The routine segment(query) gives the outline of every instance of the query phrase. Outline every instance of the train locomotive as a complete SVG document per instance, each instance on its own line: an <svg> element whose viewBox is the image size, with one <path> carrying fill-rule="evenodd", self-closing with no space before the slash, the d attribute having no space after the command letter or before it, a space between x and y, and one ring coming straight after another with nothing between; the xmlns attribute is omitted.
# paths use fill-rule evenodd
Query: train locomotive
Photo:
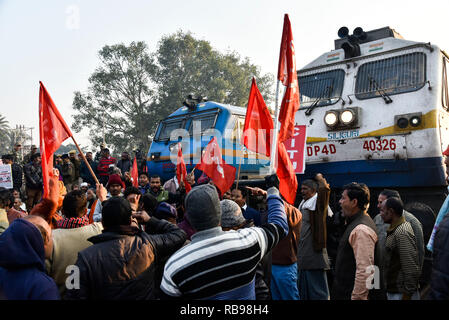
<svg viewBox="0 0 449 320"><path fill-rule="evenodd" d="M322 55L298 71L298 79L301 97L301 107L295 116L295 123L307 126L307 153L305 174L301 179L313 176L317 172L321 171L333 188L340 188L353 181L366 183L374 193L385 188L397 189L405 201L417 201L425 203L437 211L442 203L447 185L442 153L449 144L449 103L447 71L448 55L434 44L406 40L392 28L386 27L366 32L358 26L350 36L348 28L342 27L338 32L339 38L335 40L335 49Z"/></svg>

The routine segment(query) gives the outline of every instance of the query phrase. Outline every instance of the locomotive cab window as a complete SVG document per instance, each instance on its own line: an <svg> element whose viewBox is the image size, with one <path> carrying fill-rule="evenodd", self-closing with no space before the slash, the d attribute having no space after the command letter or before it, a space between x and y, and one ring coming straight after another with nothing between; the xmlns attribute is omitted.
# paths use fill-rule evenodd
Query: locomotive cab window
<svg viewBox="0 0 449 320"><path fill-rule="evenodd" d="M194 126L194 122L196 122L196 127L197 125L199 129L200 127L200 132L203 132L207 130L207 129L211 129L215 128L218 112L214 112L216 113L203 114L193 117L189 127L189 134L192 135L193 133Z"/></svg>
<svg viewBox="0 0 449 320"><path fill-rule="evenodd" d="M157 138L154 140L159 141L169 140L171 132L176 129L184 128L185 122L185 120L181 119L178 120L164 121L161 124L162 127L159 133Z"/></svg>
<svg viewBox="0 0 449 320"><path fill-rule="evenodd" d="M302 107L309 107L313 105L320 106L330 105L336 103L341 97L343 87L345 72L340 69L310 75L300 76L299 75L298 80L300 91L300 103Z"/></svg>
<svg viewBox="0 0 449 320"><path fill-rule="evenodd" d="M426 57L424 53L418 52L408 54L385 59L366 63L360 66L357 74L357 78L355 88L355 96L359 99L367 99L382 96L386 94L391 95L414 91L418 90L424 86L426 81Z"/></svg>
<svg viewBox="0 0 449 320"><path fill-rule="evenodd" d="M245 118L244 117L240 117L236 115L234 115L235 119L234 127L232 133L232 140L235 141L239 141L243 135L243 130L245 122Z"/></svg>

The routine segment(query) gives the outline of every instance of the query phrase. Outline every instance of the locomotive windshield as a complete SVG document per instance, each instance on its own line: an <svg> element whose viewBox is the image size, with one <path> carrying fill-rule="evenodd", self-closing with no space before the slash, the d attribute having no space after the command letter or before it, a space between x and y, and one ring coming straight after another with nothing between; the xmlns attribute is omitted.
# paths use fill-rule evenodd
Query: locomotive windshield
<svg viewBox="0 0 449 320"><path fill-rule="evenodd" d="M359 67L355 89L355 94L358 99L367 99L381 96L382 92L392 95L407 92L415 91L423 87L426 81L425 69L426 57L424 53L418 52L408 54L385 59L366 63Z"/></svg>
<svg viewBox="0 0 449 320"><path fill-rule="evenodd" d="M162 127L158 135L155 140L160 141L169 140L171 132L176 129L184 128L185 120L183 119L178 119L169 121L171 120L161 122Z"/></svg>
<svg viewBox="0 0 449 320"><path fill-rule="evenodd" d="M322 106L334 104L340 99L343 88L344 78L345 72L340 69L310 75L300 76L298 78L300 93L300 103L302 107L308 107L312 105L318 106Z"/></svg>
<svg viewBox="0 0 449 320"><path fill-rule="evenodd" d="M218 111L217 111L213 113L204 114L200 114L197 116L193 117L189 127L189 134L191 134L192 135L194 127L194 123L196 122L195 126L196 125L199 129L199 124L201 127L200 132L204 132L208 129L213 129L215 126L218 113Z"/></svg>

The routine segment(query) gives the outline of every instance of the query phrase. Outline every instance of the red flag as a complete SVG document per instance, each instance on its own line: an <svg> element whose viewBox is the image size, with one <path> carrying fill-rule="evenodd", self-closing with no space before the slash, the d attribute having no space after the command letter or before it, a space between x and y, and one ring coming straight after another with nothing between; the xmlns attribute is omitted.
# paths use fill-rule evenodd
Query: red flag
<svg viewBox="0 0 449 320"><path fill-rule="evenodd" d="M182 181L183 181L185 186L186 192L187 194L192 189L190 184L188 183L186 178L187 174L186 166L182 155L182 147L180 143L178 145L178 154L177 159L176 174L178 182L178 183Z"/></svg>
<svg viewBox="0 0 449 320"><path fill-rule="evenodd" d="M131 170L132 184L134 187L138 187L138 170L136 157L135 156L133 163L132 169Z"/></svg>
<svg viewBox="0 0 449 320"><path fill-rule="evenodd" d="M60 146L63 141L72 136L70 129L60 114L42 82L40 82L39 103L39 122L40 144L40 150L42 162L42 171L44 191L43 198L47 198L49 190L49 178L52 173L53 167L53 154Z"/></svg>
<svg viewBox="0 0 449 320"><path fill-rule="evenodd" d="M271 133L274 127L273 125L273 121L266 105L256 83L255 78L252 79L252 84L249 96L248 104L243 132L243 145L252 151L262 154L264 154L269 157L271 153Z"/></svg>
<svg viewBox="0 0 449 320"><path fill-rule="evenodd" d="M288 202L293 205L295 201L298 185L294 167L291 162L288 154L285 147L284 143L278 141L278 160L277 175L280 182L279 186L279 190L282 195L286 200Z"/></svg>
<svg viewBox="0 0 449 320"><path fill-rule="evenodd" d="M200 163L196 164L196 168L202 171L210 178L223 194L231 187L235 179L236 172L236 168L232 166L227 164L222 158L222 153L215 136L209 143L206 148L203 154Z"/></svg>
<svg viewBox="0 0 449 320"><path fill-rule="evenodd" d="M282 38L281 43L278 70L278 79L287 87L281 104L279 116L279 121L281 124L278 140L283 142L293 136L295 120L295 114L298 110L300 106L299 97L299 90L296 66L295 50L293 43L293 38L290 21L287 14L285 14Z"/></svg>

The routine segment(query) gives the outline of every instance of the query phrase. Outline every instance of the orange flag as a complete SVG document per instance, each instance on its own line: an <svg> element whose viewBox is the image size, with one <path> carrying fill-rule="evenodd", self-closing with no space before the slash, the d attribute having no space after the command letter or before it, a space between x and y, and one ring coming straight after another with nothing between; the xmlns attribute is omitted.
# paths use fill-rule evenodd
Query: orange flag
<svg viewBox="0 0 449 320"><path fill-rule="evenodd" d="M43 198L48 198L49 190L49 178L52 173L53 167L53 154L60 146L63 141L72 136L69 126L65 122L43 84L40 82L39 103L39 122L40 144L40 149L42 164L43 188L44 186Z"/></svg>
<svg viewBox="0 0 449 320"><path fill-rule="evenodd" d="M131 170L132 184L134 187L138 187L138 169L137 164L136 157L134 157L133 165Z"/></svg>
<svg viewBox="0 0 449 320"><path fill-rule="evenodd" d="M296 67L295 49L293 43L293 38L291 26L288 14L285 14L282 38L281 43L278 70L278 80L282 82L286 89L280 108L279 121L281 124L278 140L282 142L292 137L294 132L295 118L295 114L298 110L300 106L298 81Z"/></svg>
<svg viewBox="0 0 449 320"><path fill-rule="evenodd" d="M182 148L180 142L178 145L178 152L177 161L176 174L178 182L178 183L182 181L183 181L185 186L186 191L186 195L192 189L190 184L187 181L187 172L185 163L182 154Z"/></svg>
<svg viewBox="0 0 449 320"><path fill-rule="evenodd" d="M257 86L255 79L253 77L250 91L243 132L243 145L249 150L262 154L264 154L269 157L271 153L271 133L274 127L273 125L273 121L262 96Z"/></svg>

